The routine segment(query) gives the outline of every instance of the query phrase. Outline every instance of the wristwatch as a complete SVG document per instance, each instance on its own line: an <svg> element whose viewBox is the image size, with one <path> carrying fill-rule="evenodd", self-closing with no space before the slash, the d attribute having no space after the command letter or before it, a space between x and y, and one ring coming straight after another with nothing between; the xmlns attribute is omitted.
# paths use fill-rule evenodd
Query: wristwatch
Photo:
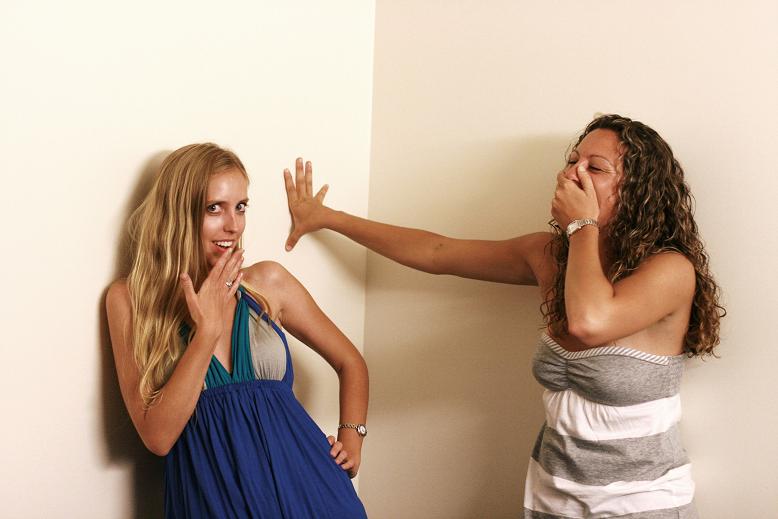
<svg viewBox="0 0 778 519"><path fill-rule="evenodd" d="M599 228L597 220L590 218L585 218L583 219L577 219L570 222L566 229L566 234L569 239L575 232L576 232L586 225L592 225Z"/></svg>
<svg viewBox="0 0 778 519"><path fill-rule="evenodd" d="M367 434L367 429L365 424L357 424L348 423L344 424L340 424L337 429L347 428L354 429L360 437L365 437Z"/></svg>

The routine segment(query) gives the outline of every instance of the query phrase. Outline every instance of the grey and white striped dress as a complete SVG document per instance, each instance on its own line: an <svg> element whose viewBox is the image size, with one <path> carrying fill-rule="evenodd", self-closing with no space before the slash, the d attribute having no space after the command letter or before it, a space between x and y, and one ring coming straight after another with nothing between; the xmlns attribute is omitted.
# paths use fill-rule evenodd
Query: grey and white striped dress
<svg viewBox="0 0 778 519"><path fill-rule="evenodd" d="M689 459L681 444L678 426L681 417L680 388L684 356L659 356L620 346L606 346L571 353L543 333L533 363L533 375L546 388L543 397L546 419L533 451L527 474L524 506L526 519L610 518L637 519L691 519L697 517L693 502L694 487Z"/></svg>

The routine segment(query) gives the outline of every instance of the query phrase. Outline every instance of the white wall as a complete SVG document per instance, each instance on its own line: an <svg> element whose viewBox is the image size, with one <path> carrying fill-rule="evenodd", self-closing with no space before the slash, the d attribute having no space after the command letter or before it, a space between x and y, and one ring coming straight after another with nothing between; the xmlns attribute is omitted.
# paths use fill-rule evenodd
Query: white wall
<svg viewBox="0 0 778 519"><path fill-rule="evenodd" d="M282 252L288 223L281 173L302 153L337 186L328 196L335 204L360 215L367 212L374 2L364 0L267 2L107 2L76 0L68 2L5 2L0 9L0 123L5 235L0 269L3 371L0 397L3 425L0 429L0 499L3 517L151 518L161 516L161 463L143 451L119 398L102 309L104 289L123 269L121 235L125 219L147 187L152 164L165 152L192 142L210 140L235 150L249 169L251 206L246 237L247 260L276 259L299 277L334 321L361 347L364 309L364 251L332 238L302 242L293 257ZM296 343L297 392L324 430L333 431L337 423L337 378L325 362Z"/></svg>
<svg viewBox="0 0 778 519"><path fill-rule="evenodd" d="M501 238L545 229L554 182L568 144L596 112L618 112L650 124L668 140L684 166L697 201L697 218L730 314L723 322L721 359L689 363L682 394L685 413L682 432L694 466L699 511L705 519L775 516L778 412L772 383L778 359L771 319L776 310L776 277L773 265L778 245L773 227L776 187L775 163L778 77L778 4L772 1L720 2L622 2L611 0L596 2L438 1L378 0L376 10L375 76L369 217L464 237ZM539 388L529 371L541 320L537 290L423 275L369 254L365 345L372 383L371 432L366 446L361 491L373 519L406 518L514 518L520 515L526 467L532 445L543 419Z"/></svg>
<svg viewBox="0 0 778 519"><path fill-rule="evenodd" d="M161 486L160 462L143 451L120 403L102 311L104 289L123 267L121 233L126 217L148 184L149 171L164 152L194 141L211 140L236 150L252 174L247 259L277 259L303 280L325 310L360 347L364 332L371 377L370 435L366 443L360 490L372 519L516 517L529 450L542 419L538 387L528 373L539 321L535 290L427 276L370 257L365 321L364 252L331 234L304 239L290 256L282 253L288 219L279 172L299 154L314 160L318 180L330 182L329 204L352 213L365 215L373 103L370 216L462 236L501 238L544 228L555 173L568 143L595 112L621 112L651 124L667 138L685 166L698 202L698 219L731 315L724 320L722 359L690 363L684 388L684 432L699 487L698 505L705 518L769 517L776 484L778 414L770 396L777 357L769 321L776 309L776 279L772 264L778 248L771 225L776 187L772 156L776 147L776 5L766 0L725 5L706 2L649 2L380 1L364 1L206 4L189 2L116 4L79 0L71 2L5 2L0 9L0 136L6 236L0 266L3 375L0 379L0 477L4 517L159 517ZM336 425L336 380L327 365L296 344L297 393L326 431ZM373 74L373 14L376 18L375 80Z"/></svg>

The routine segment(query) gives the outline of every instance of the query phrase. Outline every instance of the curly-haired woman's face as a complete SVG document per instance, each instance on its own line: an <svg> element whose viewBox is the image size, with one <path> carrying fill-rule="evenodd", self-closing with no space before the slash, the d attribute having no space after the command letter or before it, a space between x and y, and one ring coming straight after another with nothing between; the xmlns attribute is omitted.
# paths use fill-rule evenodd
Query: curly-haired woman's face
<svg viewBox="0 0 778 519"><path fill-rule="evenodd" d="M235 247L245 228L245 213L248 201L247 192L248 182L244 175L236 169L229 169L212 175L208 183L205 208L201 233L201 241L208 266L213 266L224 251Z"/></svg>
<svg viewBox="0 0 778 519"><path fill-rule="evenodd" d="M580 187L580 181L578 177L578 165L585 160L597 196L599 207L599 214L598 221L601 226L605 225L612 217L618 197L618 185L623 173L621 157L621 144L618 136L614 131L603 129L598 129L589 133L570 154L565 170L565 177L576 182Z"/></svg>

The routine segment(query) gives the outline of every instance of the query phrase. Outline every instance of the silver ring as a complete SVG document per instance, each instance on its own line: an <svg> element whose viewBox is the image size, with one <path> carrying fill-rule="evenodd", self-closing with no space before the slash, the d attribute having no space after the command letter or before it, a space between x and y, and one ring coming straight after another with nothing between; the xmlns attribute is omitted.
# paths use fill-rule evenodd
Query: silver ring
<svg viewBox="0 0 778 519"><path fill-rule="evenodd" d="M228 281L226 282L225 283L225 284L227 288L231 288L234 282L235 281Z"/></svg>

